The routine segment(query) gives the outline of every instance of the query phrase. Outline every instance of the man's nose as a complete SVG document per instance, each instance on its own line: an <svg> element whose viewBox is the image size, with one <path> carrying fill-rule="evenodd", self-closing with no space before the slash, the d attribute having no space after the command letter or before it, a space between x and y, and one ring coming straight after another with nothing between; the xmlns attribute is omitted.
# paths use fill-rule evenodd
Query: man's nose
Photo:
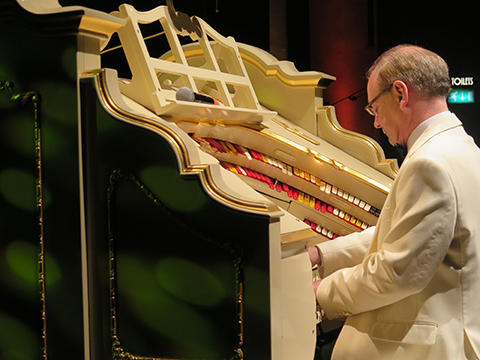
<svg viewBox="0 0 480 360"><path fill-rule="evenodd" d="M376 113L374 120L374 126L375 128L380 129L382 127L379 122L378 120L378 116Z"/></svg>

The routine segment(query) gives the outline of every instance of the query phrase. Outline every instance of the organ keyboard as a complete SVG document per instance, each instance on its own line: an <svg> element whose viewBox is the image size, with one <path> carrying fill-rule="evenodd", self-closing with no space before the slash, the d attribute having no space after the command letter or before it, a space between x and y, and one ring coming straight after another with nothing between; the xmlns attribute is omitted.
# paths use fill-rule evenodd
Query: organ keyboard
<svg viewBox="0 0 480 360"><path fill-rule="evenodd" d="M132 80L120 80L121 89L125 88L124 94L145 106L167 121L173 122L196 142L199 150L214 157L223 169L236 175L247 184L285 211L303 222L303 227L296 223L294 232L285 225L279 240L284 248L281 262L282 316L282 339L278 344L283 359L311 359L313 355L312 329L315 310L307 280L302 283L300 269L308 267L306 247L318 241L333 240L338 236L365 229L375 225L396 170L396 163L385 159L382 150L373 140L342 130L336 121L333 110L322 106L321 92L333 78L325 74L312 72L300 73L290 63L278 61L261 50L247 45L235 44L233 38L224 38L200 19L181 17L170 2L169 8L160 7L149 13L139 13L132 6L122 5L117 16L127 21L127 26L118 31L133 74ZM138 23L157 20L162 23L171 47L160 59L151 59L138 30ZM185 86L217 99L220 104L186 103L172 98L175 90ZM305 311L298 311L300 304L287 298L293 290L307 301ZM139 78L140 71L147 86L136 94L128 90ZM182 47L174 35L188 35L195 41ZM165 102L152 102L153 94ZM179 19L186 22L178 25Z"/></svg>
<svg viewBox="0 0 480 360"><path fill-rule="evenodd" d="M291 63L279 61L263 51L248 45L235 43L234 39L223 37L201 19L177 12L170 1L168 7L161 6L149 12L139 12L129 5L123 5L113 15L126 21L126 26L117 30L132 72L132 79L118 79L122 98L137 110L156 121L172 124L189 136L197 151L210 155L225 172L233 173L244 182L234 190L242 203L247 187L253 188L264 197L262 202L275 204L283 215L280 219L280 230L270 241L271 250L281 244L280 252L270 254L271 359L313 359L316 327L321 320L311 288L311 275L306 248L318 241L334 241L336 237L363 230L375 225L385 199L396 173L396 161L386 160L380 147L371 139L342 129L336 120L333 108L323 106L322 92L334 78L326 74L315 72L298 72ZM170 47L159 59L151 58L141 31L141 23L161 22ZM216 99L215 104L176 99L176 90L184 87ZM180 46L179 36L190 36L192 43Z"/></svg>

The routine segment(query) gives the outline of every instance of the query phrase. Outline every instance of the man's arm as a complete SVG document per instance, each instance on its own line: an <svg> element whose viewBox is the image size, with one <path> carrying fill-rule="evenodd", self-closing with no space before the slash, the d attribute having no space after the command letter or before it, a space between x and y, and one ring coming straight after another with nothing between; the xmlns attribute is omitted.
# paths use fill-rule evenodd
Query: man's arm
<svg viewBox="0 0 480 360"><path fill-rule="evenodd" d="M312 267L318 266L320 276L323 277L341 268L355 265L361 262L371 242L372 235L376 227L372 227L359 233L353 233L349 235L337 238L333 241L328 241L309 248L308 249L309 256ZM314 292L316 292L321 280L313 281ZM323 253L327 254L327 271L325 271L324 261L324 257ZM329 261L331 259L334 261Z"/></svg>
<svg viewBox="0 0 480 360"><path fill-rule="evenodd" d="M368 311L391 304L420 291L427 285L443 260L453 237L456 214L456 207L453 186L447 172L433 161L426 159L412 160L397 179L395 185L397 189L391 196L390 202L393 212L388 216L382 213L374 236L375 246L361 263L351 267L341 269L324 278L319 285L316 293L318 302L329 318L341 317ZM328 260L328 255L322 249L323 265L327 271L327 264L334 261L334 257Z"/></svg>
<svg viewBox="0 0 480 360"><path fill-rule="evenodd" d="M334 240L324 242L316 245L318 255L322 270L321 272L323 277L327 276L340 269L357 265L357 264L361 263L371 243L372 237L376 227L372 227L360 232L356 232L345 236L339 237ZM314 253L312 249L310 252Z"/></svg>

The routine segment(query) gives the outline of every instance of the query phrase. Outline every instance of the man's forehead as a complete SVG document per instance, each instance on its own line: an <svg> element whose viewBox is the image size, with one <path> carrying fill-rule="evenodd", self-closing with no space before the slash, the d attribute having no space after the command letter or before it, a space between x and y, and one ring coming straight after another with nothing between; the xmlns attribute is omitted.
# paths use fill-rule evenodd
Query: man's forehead
<svg viewBox="0 0 480 360"><path fill-rule="evenodd" d="M376 84L377 82L377 77L378 71L376 68L371 74L371 76L369 78L368 83L372 84Z"/></svg>
<svg viewBox="0 0 480 360"><path fill-rule="evenodd" d="M376 80L377 74L377 70L375 70L371 75L368 80L367 85L367 93L369 102L374 96L375 96L378 91L377 88L378 88L378 84Z"/></svg>

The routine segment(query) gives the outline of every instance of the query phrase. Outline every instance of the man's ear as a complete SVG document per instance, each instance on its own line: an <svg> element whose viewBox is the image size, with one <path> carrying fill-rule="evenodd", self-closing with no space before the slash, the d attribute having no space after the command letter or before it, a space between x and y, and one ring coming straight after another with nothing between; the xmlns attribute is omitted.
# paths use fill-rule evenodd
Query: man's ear
<svg viewBox="0 0 480 360"><path fill-rule="evenodd" d="M403 108L407 105L410 97L409 89L405 82L404 82L400 80L396 80L393 84L393 92L397 102Z"/></svg>

